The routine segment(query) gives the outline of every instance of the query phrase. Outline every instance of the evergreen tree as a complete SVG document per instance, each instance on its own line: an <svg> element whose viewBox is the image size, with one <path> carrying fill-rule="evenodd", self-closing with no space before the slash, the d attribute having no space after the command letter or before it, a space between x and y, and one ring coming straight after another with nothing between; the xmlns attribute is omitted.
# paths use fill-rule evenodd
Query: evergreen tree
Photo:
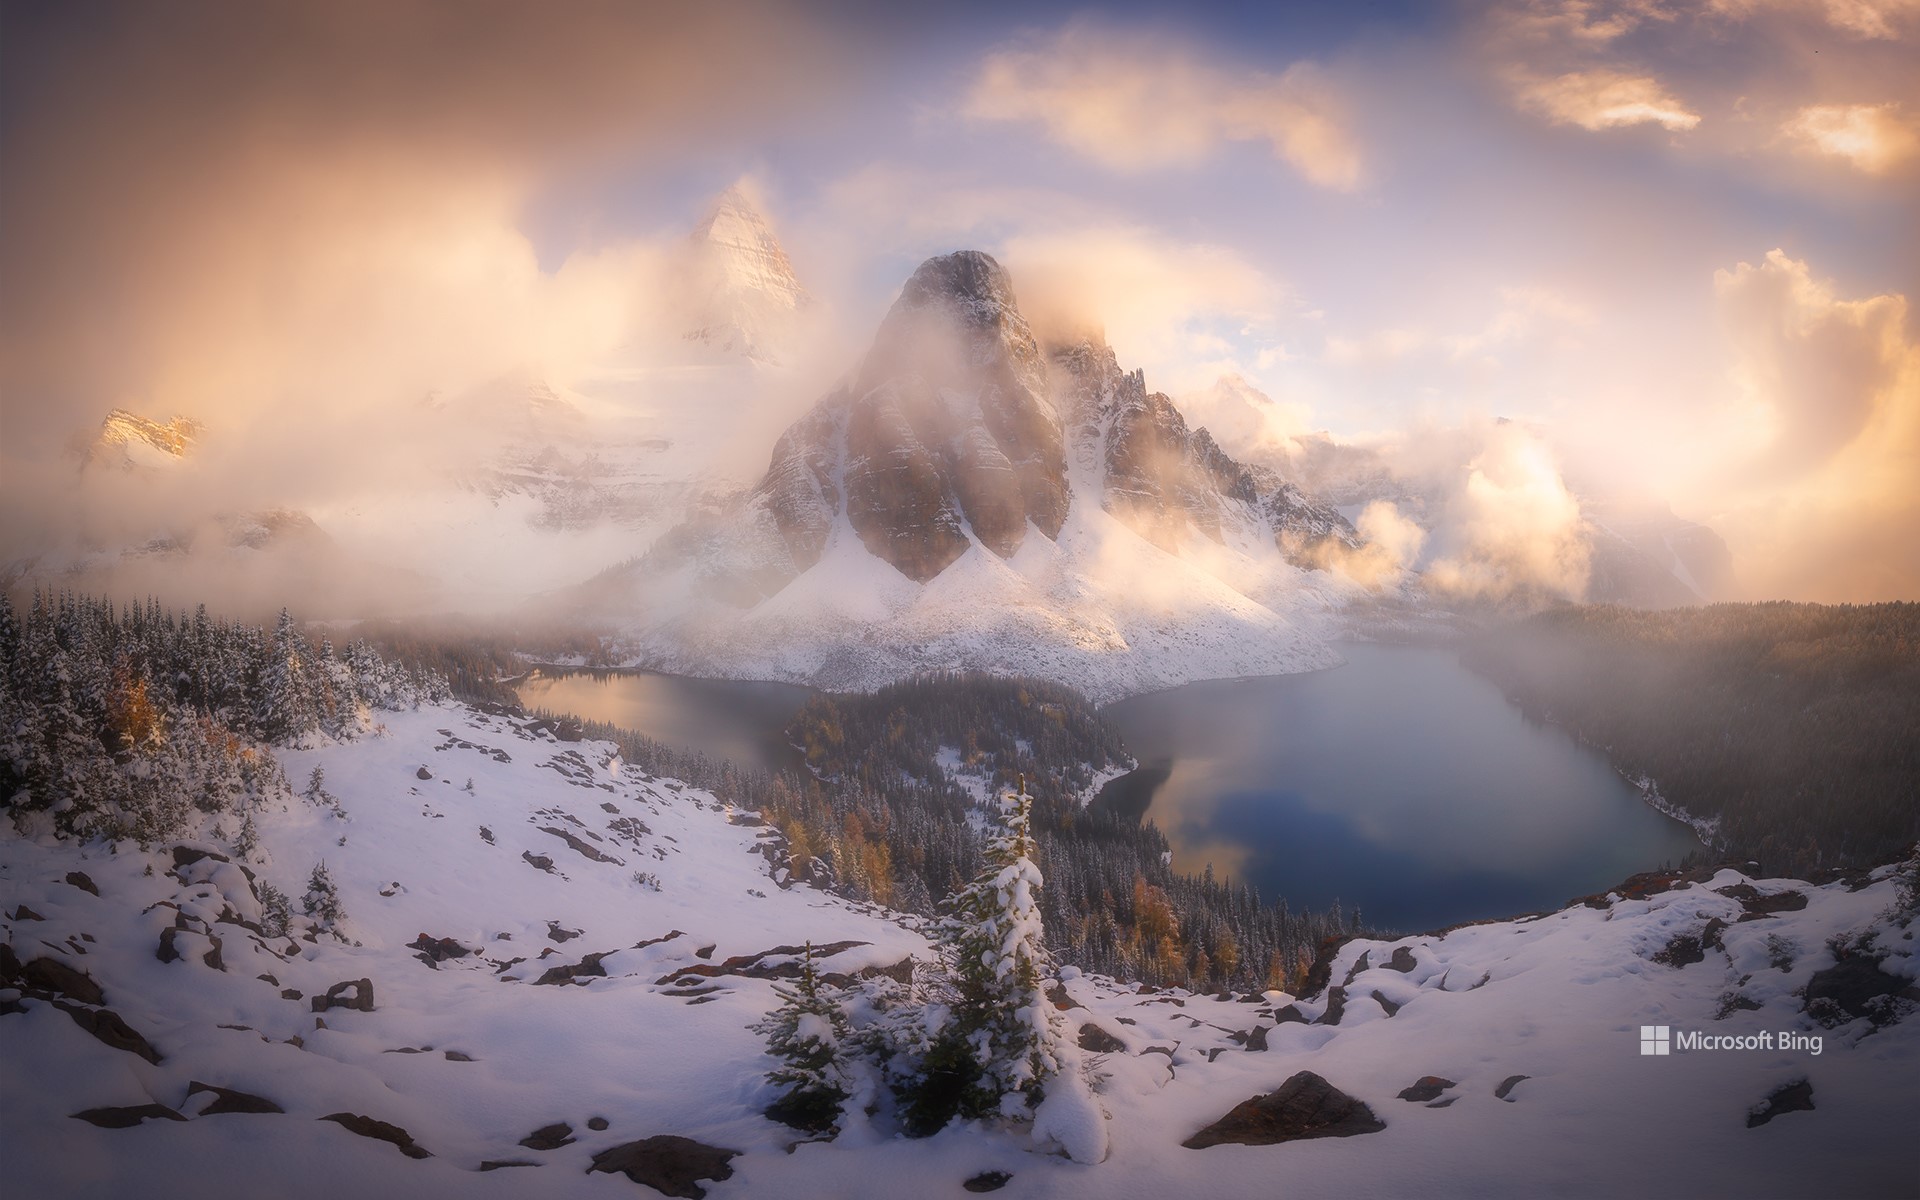
<svg viewBox="0 0 1920 1200"><path fill-rule="evenodd" d="M322 930L333 932L336 937L345 938L336 927L346 916L339 899L337 888L323 861L316 864L310 875L307 893L304 898L303 911L313 919Z"/></svg>
<svg viewBox="0 0 1920 1200"><path fill-rule="evenodd" d="M1001 800L1001 824L990 836L981 873L952 900L952 914L942 925L943 952L955 993L952 1034L964 1045L978 1071L970 1108L1016 1115L1039 1099L1047 1079L1060 1071L1060 1033L1043 985L1051 964L1044 943L1039 897L1043 882L1031 829L1032 801L1021 778L1018 791Z"/></svg>
<svg viewBox="0 0 1920 1200"><path fill-rule="evenodd" d="M767 1037L768 1052L780 1062L767 1076L768 1082L786 1089L768 1110L769 1117L799 1129L822 1132L833 1125L846 1098L848 1078L841 1050L849 1034L848 1020L836 992L821 981L810 942L806 945L800 975L792 989L775 986L782 1003L753 1029Z"/></svg>

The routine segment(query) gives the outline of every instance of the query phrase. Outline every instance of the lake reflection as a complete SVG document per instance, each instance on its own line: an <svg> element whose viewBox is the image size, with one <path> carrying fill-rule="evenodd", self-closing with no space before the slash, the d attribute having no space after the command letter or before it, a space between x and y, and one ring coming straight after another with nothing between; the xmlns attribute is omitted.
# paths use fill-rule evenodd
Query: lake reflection
<svg viewBox="0 0 1920 1200"><path fill-rule="evenodd" d="M1253 883L1265 898L1322 908L1337 899L1379 927L1408 930L1555 906L1681 856L1697 845L1689 829L1649 809L1603 760L1557 729L1531 724L1491 684L1463 668L1450 651L1398 646L1342 645L1347 666L1301 675L1196 684L1112 704L1104 711L1141 762L1166 768L1146 811L1173 843L1175 868L1198 872L1211 862L1216 873Z"/></svg>
<svg viewBox="0 0 1920 1200"><path fill-rule="evenodd" d="M785 742L784 728L813 691L787 684L686 678L643 671L542 668L516 687L522 705L619 725L673 747L772 771L802 766L802 757Z"/></svg>

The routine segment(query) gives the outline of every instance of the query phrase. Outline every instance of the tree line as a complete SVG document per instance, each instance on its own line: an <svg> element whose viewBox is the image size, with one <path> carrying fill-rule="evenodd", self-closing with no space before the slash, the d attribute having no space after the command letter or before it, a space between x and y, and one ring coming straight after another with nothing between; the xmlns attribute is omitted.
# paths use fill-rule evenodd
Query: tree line
<svg viewBox="0 0 1920 1200"><path fill-rule="evenodd" d="M1713 823L1717 854L1755 860L1768 873L1805 874L1819 869L1877 865L1896 860L1920 835L1920 604L1824 605L1776 602L1648 611L1609 605L1552 610L1475 638L1463 652L1465 664L1497 683L1531 718L1557 725L1599 749L1630 779L1648 779L1666 801Z"/></svg>
<svg viewBox="0 0 1920 1200"><path fill-rule="evenodd" d="M155 600L118 607L106 598L36 594L20 613L0 594L0 807L16 815L45 814L57 833L152 842L185 834L201 813L215 816L216 837L245 843L251 807L293 795L269 745L355 737L373 727L375 711L405 708L450 696L444 678L384 658L362 641L337 651L329 640L312 645L284 610L272 631L211 616L204 605L189 613L162 608Z"/></svg>

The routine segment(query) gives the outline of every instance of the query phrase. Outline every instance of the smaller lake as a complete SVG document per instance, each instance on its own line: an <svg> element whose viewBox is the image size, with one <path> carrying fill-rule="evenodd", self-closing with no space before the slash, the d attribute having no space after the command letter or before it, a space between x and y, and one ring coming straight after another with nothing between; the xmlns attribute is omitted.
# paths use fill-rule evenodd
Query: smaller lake
<svg viewBox="0 0 1920 1200"><path fill-rule="evenodd" d="M775 683L696 679L628 669L539 668L515 687L522 705L617 725L679 749L770 771L803 767L803 757L785 742L784 729L813 691L804 687Z"/></svg>
<svg viewBox="0 0 1920 1200"><path fill-rule="evenodd" d="M1650 809L1601 757L1558 729L1529 722L1492 684L1462 667L1452 651L1401 646L1342 645L1346 666L1308 674L1195 684L1117 702L1103 709L1144 769L1110 786L1096 802L1147 813L1172 843L1177 870L1214 872L1256 886L1264 899L1323 909L1336 900L1378 928L1412 930L1554 907L1680 857L1699 845L1689 828Z"/></svg>

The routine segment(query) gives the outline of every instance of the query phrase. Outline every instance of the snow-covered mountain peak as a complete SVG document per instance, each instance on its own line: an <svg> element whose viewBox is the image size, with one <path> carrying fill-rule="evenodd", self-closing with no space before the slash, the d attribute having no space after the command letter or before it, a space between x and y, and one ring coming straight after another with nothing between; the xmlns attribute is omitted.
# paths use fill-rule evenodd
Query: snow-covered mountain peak
<svg viewBox="0 0 1920 1200"><path fill-rule="evenodd" d="M177 414L165 422L156 421L122 409L113 409L103 420L98 432L87 446L84 456L86 464L108 466L119 469L166 467L178 462L189 454L205 432L205 425L193 418Z"/></svg>
<svg viewBox="0 0 1920 1200"><path fill-rule="evenodd" d="M738 187L729 187L718 196L689 239L694 320L685 338L725 355L766 363L780 363L790 351L795 315L813 304L770 224Z"/></svg>

